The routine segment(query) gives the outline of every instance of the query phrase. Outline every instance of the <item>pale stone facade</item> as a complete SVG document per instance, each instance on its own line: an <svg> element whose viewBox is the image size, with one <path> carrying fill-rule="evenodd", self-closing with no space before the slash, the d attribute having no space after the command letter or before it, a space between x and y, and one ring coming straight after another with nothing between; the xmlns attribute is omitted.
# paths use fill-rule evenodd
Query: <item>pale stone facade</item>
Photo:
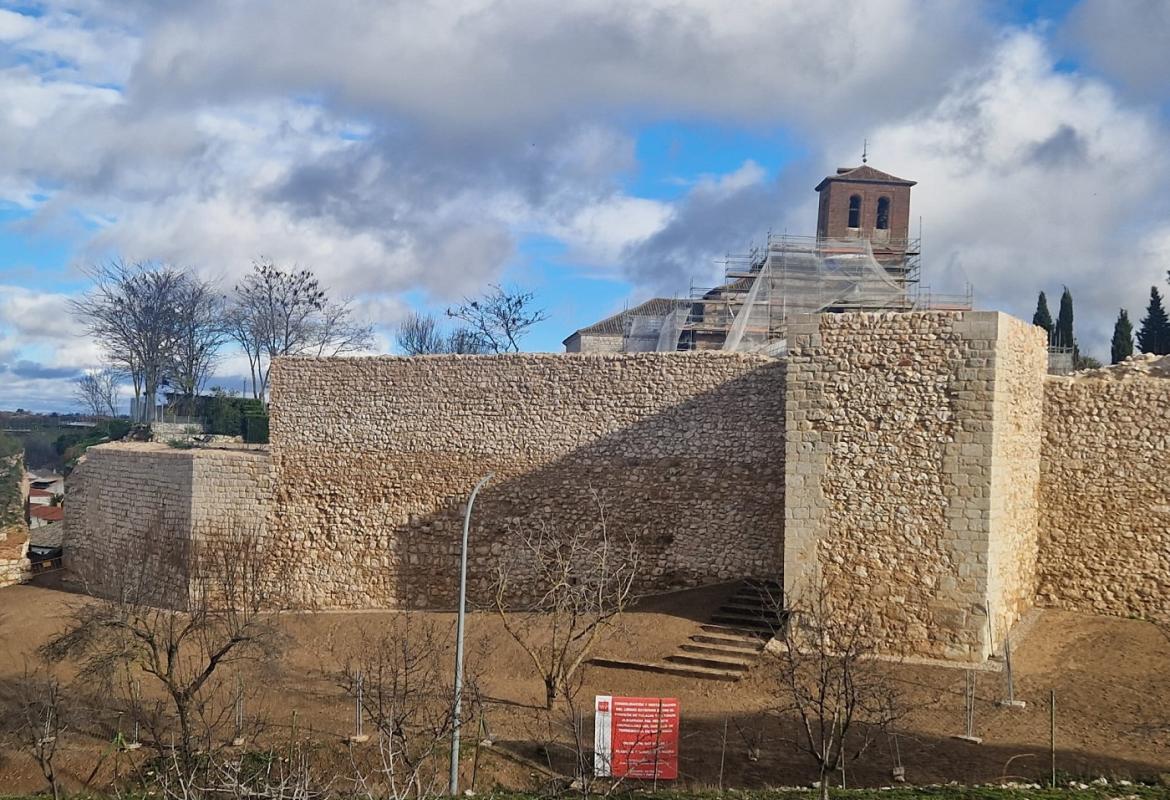
<svg viewBox="0 0 1170 800"><path fill-rule="evenodd" d="M177 550L236 523L263 537L278 588L292 604L325 608L448 608L454 603L463 501L481 475L495 473L473 514L469 576L472 598L483 601L501 563L524 581L525 563L508 538L518 528L592 526L597 520L594 492L607 506L610 536L636 535L644 570L638 590L645 593L750 577L782 578L790 600L818 574L863 600L890 653L973 662L999 650L1011 627L1032 604L1155 618L1167 617L1170 574L1170 380L1144 374L1122 380L1089 377L1047 378L1043 331L1002 314L981 311L821 315L791 322L788 360L718 352L279 360L272 371L272 453L172 449L149 443L94 447L69 480L66 514L67 562L97 576L99 592L127 564L155 569L174 602L183 598L186 577L155 554L135 558L150 532L170 531Z"/></svg>
<svg viewBox="0 0 1170 800"><path fill-rule="evenodd" d="M277 362L272 374L271 435L277 503L271 554L298 594L295 601L326 607L450 607L456 597L462 504L481 475L496 474L477 502L473 519L469 589L473 599L486 600L501 561L523 575L523 555L508 547L511 529L549 522L561 528L593 526L598 518L594 492L604 503L611 537L634 536L645 567L638 590L652 592L779 572L784 493L783 444L784 364L759 355L657 354L382 357L361 359L288 359Z"/></svg>
<svg viewBox="0 0 1170 800"><path fill-rule="evenodd" d="M1034 603L1039 542L1038 502L1043 426L1043 383L1048 364L1045 332L1037 327L1001 313L997 319L997 337L995 347L992 422L992 459L988 553L988 579L987 594L992 616L991 647L998 651L1011 628Z"/></svg>
<svg viewBox="0 0 1170 800"><path fill-rule="evenodd" d="M1039 439L1040 388L1046 360L1043 338L1016 320L995 312L834 313L790 321L786 459L785 592L791 599L822 578L832 590L862 594L887 652L980 661L996 647L988 628L1000 634L1019 613L1017 598L1027 592L1028 570L1008 563L1012 553L1035 551L1036 523L1024 489L1012 489L1011 483L1038 472L1038 446L1029 447L1028 436Z"/></svg>
<svg viewBox="0 0 1170 800"><path fill-rule="evenodd" d="M65 563L95 595L119 594L129 586L140 587L157 603L182 607L188 589L185 563L194 541L242 529L262 537L271 508L271 478L268 454L260 452L201 449L175 449L162 444L125 442L91 447L67 479L63 545Z"/></svg>
<svg viewBox="0 0 1170 800"><path fill-rule="evenodd" d="M1170 620L1170 379L1136 375L1122 381L1102 377L1051 377L1046 382L1043 468L1040 485L1041 529L1038 592L1039 604L1093 613Z"/></svg>

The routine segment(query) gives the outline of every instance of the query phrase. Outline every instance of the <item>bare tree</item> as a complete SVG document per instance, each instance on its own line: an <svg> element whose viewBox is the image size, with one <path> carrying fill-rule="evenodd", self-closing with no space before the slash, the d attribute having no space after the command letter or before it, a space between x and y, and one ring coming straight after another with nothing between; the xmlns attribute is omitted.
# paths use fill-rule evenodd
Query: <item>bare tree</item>
<svg viewBox="0 0 1170 800"><path fill-rule="evenodd" d="M484 354L490 352L489 348L481 337L473 331L461 327L451 331L446 337L444 344L445 352L455 354L467 354L471 355Z"/></svg>
<svg viewBox="0 0 1170 800"><path fill-rule="evenodd" d="M822 798L828 798L830 778L843 764L861 757L875 740L884 735L904 712L894 683L888 678L888 666L875 661L877 641L859 594L851 590L835 591L831 581L819 576L800 594L792 598L787 610L788 619L779 636L782 645L773 652L772 667L779 686L781 713L795 715L798 725L797 748L809 756L817 766Z"/></svg>
<svg viewBox="0 0 1170 800"><path fill-rule="evenodd" d="M283 356L312 354L331 356L368 349L372 343L372 327L354 320L350 301L329 301L318 279L307 269L284 271L269 260L261 259L253 263L253 271L236 287L227 318L229 335L238 343L249 359L254 398L265 398L272 359Z"/></svg>
<svg viewBox="0 0 1170 800"><path fill-rule="evenodd" d="M253 263L253 271L236 287L233 300L231 334L240 344L252 363L254 398L261 399L266 395L268 376L273 358L303 352L312 346L315 315L325 307L326 294L309 270L284 271L268 260L262 259Z"/></svg>
<svg viewBox="0 0 1170 800"><path fill-rule="evenodd" d="M351 699L360 699L363 716L371 723L378 739L376 752L363 764L355 760L359 783L369 795L419 799L446 794L448 743L453 729L452 680L448 670L453 654L451 631L428 622L419 622L410 614L398 614L376 631L364 628L356 642L341 652L335 652L340 667L330 675ZM481 707L477 678L479 661L473 653L467 664L467 680L463 688L473 708ZM382 788L384 794L372 790Z"/></svg>
<svg viewBox="0 0 1170 800"><path fill-rule="evenodd" d="M173 365L176 345L181 336L179 324L181 318L182 292L189 276L173 267L146 262L128 263L118 260L89 269L88 273L94 282L92 288L80 298L70 301L73 312L103 349L107 359L130 375L140 409L139 419L149 421L148 411L153 411L158 390L164 384Z"/></svg>
<svg viewBox="0 0 1170 800"><path fill-rule="evenodd" d="M608 635L634 598L633 591L640 565L635 536L615 537L608 529L606 506L594 495L598 515L593 525L561 529L542 518L514 532L510 558L502 560L495 587L495 605L506 631L528 654L544 685L546 708L552 708L558 698L568 699L573 678L596 644Z"/></svg>
<svg viewBox="0 0 1170 800"><path fill-rule="evenodd" d="M194 414L193 399L200 394L217 361L219 353L228 336L223 298L214 285L188 274L177 290L177 333L171 370L172 382L180 397L186 414Z"/></svg>
<svg viewBox="0 0 1170 800"><path fill-rule="evenodd" d="M64 688L56 674L45 664L34 668L26 667L22 677L15 687L16 691L14 713L7 715L21 746L30 753L40 769L55 799L59 800L64 793L55 763L58 752L62 749L63 738L73 725L70 717L73 710L64 700Z"/></svg>
<svg viewBox="0 0 1170 800"><path fill-rule="evenodd" d="M519 352L519 343L530 331L531 327L549 318L544 311L533 307L535 297L533 293L515 288L506 289L498 285L491 285L489 291L477 299L465 298L463 303L446 311L449 317L463 321L488 351L495 353Z"/></svg>
<svg viewBox="0 0 1170 800"><path fill-rule="evenodd" d="M89 370L75 380L74 398L92 417L113 417L117 415L117 408L121 375L114 367L106 366L99 369Z"/></svg>
<svg viewBox="0 0 1170 800"><path fill-rule="evenodd" d="M228 664L276 657L281 639L273 623L275 607L267 591L271 583L257 536L242 526L232 525L220 531L206 531L194 547L158 543L179 541L159 525L140 553L106 590L109 598L77 605L64 631L45 644L43 655L54 661L73 659L79 661L81 678L109 688L126 672L140 673L153 682L168 700L173 717L175 757L184 768L192 767L196 751L209 746L212 730L203 724L214 695L216 675ZM160 562L166 562L164 574L188 576L181 587L172 587L170 598L182 600L183 609L160 607ZM156 735L155 746L162 754L165 743Z"/></svg>
<svg viewBox="0 0 1170 800"><path fill-rule="evenodd" d="M474 331L461 327L444 334L436 319L430 315L411 312L398 327L395 338L398 348L406 355L410 356L447 353L456 354L482 354L490 350Z"/></svg>
<svg viewBox="0 0 1170 800"><path fill-rule="evenodd" d="M434 317L424 314L412 313L408 314L398 327L395 334L395 341L398 349L408 356L426 355L445 352L445 339Z"/></svg>
<svg viewBox="0 0 1170 800"><path fill-rule="evenodd" d="M359 322L353 316L352 301L348 299L337 301L327 301L319 313L314 333L316 344L316 357L331 357L347 353L369 350L373 344L373 325Z"/></svg>

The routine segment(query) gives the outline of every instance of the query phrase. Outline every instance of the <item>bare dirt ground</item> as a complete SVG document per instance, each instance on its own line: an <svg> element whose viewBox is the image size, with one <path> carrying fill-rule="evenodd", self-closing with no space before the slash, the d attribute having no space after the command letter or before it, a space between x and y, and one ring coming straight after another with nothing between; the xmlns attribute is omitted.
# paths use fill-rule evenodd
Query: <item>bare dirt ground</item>
<svg viewBox="0 0 1170 800"><path fill-rule="evenodd" d="M849 766L848 781L855 785L885 785L899 756L910 783L987 783L1011 776L1036 779L1049 773L1049 690L1056 690L1058 768L1067 774L1142 779L1170 772L1170 641L1153 625L1137 621L1043 611L1015 649L1016 696L1028 703L1024 711L998 706L1007 693L1003 673L978 672L975 732L984 742L976 745L951 738L964 732L964 671L948 667L888 665L912 711L899 725L897 739L880 740L861 760ZM587 668L580 697L587 712L594 694L678 697L682 705L681 786L709 788L718 784L722 760L723 786L754 787L802 784L812 779L814 771L790 741L795 731L769 712L780 704L764 656L747 678L733 684L620 670ZM282 660L249 671L249 714L264 715L275 726L297 725L302 734L337 742L353 731L353 706L329 676L344 653L356 647L361 629L376 631L390 616L386 612L289 614L282 623L291 640ZM469 652L488 699L483 718L497 745L539 759L538 750L526 743L540 727L543 689L523 651L507 638L494 614L479 611L468 618ZM34 585L0 589L0 683L18 678L38 647L59 629L72 604L85 601L78 596ZM716 588L653 598L625 617L623 636L604 645L605 655L658 660L686 639L726 590ZM539 774L496 753L481 758L476 787L530 788ZM38 770L28 755L10 747L0 755L0 793L35 791L44 787ZM110 752L110 740L75 734L63 759L64 772L77 784L92 771L99 755ZM417 618L453 629L452 614L418 613ZM759 747L758 759L747 757L752 744Z"/></svg>

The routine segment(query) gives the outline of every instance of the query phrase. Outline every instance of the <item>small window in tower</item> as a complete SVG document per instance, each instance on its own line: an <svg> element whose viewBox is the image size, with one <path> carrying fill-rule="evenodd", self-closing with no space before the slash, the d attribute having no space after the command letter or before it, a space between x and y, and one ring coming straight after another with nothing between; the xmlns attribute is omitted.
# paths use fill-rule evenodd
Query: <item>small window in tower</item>
<svg viewBox="0 0 1170 800"><path fill-rule="evenodd" d="M881 230L889 230L889 213L890 201L888 197L882 197L878 200L876 216L876 229Z"/></svg>
<svg viewBox="0 0 1170 800"><path fill-rule="evenodd" d="M852 195L849 201L848 228L860 228L861 204L861 195Z"/></svg>

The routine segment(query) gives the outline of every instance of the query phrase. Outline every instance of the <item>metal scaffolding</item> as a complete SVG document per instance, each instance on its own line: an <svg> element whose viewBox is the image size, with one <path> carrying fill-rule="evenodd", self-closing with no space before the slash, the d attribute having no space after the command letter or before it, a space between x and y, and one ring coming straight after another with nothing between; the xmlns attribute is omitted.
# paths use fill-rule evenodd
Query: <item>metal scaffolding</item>
<svg viewBox="0 0 1170 800"><path fill-rule="evenodd" d="M865 239L836 239L782 234L769 236L766 244L739 255L728 255L724 262L725 281L715 288L692 288L690 298L678 301L674 310L658 316L633 316L625 322L624 350L631 351L711 349L780 353L785 351L785 319L794 314L854 311L905 311L924 308L945 309L970 309L972 304L971 289L961 295L938 295L920 286L920 252L918 240L875 242Z"/></svg>

